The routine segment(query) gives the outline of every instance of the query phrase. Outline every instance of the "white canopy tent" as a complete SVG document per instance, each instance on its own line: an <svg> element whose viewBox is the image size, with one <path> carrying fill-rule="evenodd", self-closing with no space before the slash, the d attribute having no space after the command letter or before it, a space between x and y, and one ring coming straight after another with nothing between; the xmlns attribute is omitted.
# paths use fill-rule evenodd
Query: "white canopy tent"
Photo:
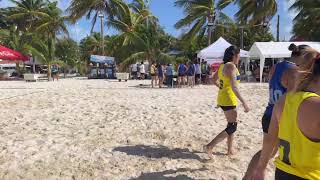
<svg viewBox="0 0 320 180"><path fill-rule="evenodd" d="M209 62L210 61L219 61L221 62L222 60L226 49L232 45L223 38L221 36L218 40L206 48L200 51L197 56L198 58L203 59ZM240 57L248 59L250 57L248 51L241 50L240 55Z"/></svg>
<svg viewBox="0 0 320 180"><path fill-rule="evenodd" d="M251 60L255 58L260 59L260 82L262 82L263 71L265 64L265 59L268 58L290 58L291 56L291 51L288 50L288 47L293 43L297 45L308 45L313 48L319 51L320 51L320 42L255 42L251 48L249 52Z"/></svg>

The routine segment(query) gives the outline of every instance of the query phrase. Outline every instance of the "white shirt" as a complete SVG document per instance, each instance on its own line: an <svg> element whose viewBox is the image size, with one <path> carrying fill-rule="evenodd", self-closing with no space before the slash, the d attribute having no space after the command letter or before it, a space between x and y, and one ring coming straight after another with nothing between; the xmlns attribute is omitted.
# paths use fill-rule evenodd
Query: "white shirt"
<svg viewBox="0 0 320 180"><path fill-rule="evenodd" d="M145 68L144 64L141 64L140 67L140 73L146 74L145 73Z"/></svg>

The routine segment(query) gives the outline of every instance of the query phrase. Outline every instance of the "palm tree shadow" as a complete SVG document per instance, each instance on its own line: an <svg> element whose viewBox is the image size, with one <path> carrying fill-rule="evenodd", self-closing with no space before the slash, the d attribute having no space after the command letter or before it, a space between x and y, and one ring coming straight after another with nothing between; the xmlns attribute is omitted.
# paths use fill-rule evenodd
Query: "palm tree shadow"
<svg viewBox="0 0 320 180"><path fill-rule="evenodd" d="M181 169L173 170L168 170L160 172L144 173L142 173L139 177L135 178L131 178L130 180L166 180L192 180L194 179L186 175L180 175L173 177L168 177L165 175L172 175L177 173L186 172L190 172L190 173L198 171L205 171L209 169L205 168L197 169L179 168Z"/></svg>
<svg viewBox="0 0 320 180"><path fill-rule="evenodd" d="M199 156L193 152L190 152L189 149L179 149L181 148L169 149L168 147L162 146L155 146L155 147L143 145L137 145L133 146L127 146L117 147L112 150L115 151L126 153L128 155L138 156L142 156L150 158L154 158L161 159L159 158L179 159L193 159L197 160L201 162L205 161L199 157L201 156Z"/></svg>

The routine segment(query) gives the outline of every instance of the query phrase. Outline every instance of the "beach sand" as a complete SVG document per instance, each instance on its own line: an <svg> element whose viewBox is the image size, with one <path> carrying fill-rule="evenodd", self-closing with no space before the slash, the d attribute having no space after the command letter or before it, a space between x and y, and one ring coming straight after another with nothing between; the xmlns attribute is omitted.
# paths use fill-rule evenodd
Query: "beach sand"
<svg viewBox="0 0 320 180"><path fill-rule="evenodd" d="M241 179L251 158L261 147L262 138L261 119L267 103L268 93L267 84L241 84L240 90L252 109L251 113L245 114L242 107L239 108L239 124L235 139L237 154L231 157L226 156L226 142L219 144L214 150L214 159L210 160L208 156L202 152L202 146L208 142L225 128L227 124L221 109L216 109L217 88L210 86L199 86L194 88L174 89L151 89L149 85L150 81L133 81L123 82L100 80L80 80L74 79L55 82L39 82L35 83L15 82L0 82L0 100L1 104L0 113L0 179L148 179L152 180L163 179L222 179L226 180ZM274 168L271 162L267 175L267 179L272 179Z"/></svg>

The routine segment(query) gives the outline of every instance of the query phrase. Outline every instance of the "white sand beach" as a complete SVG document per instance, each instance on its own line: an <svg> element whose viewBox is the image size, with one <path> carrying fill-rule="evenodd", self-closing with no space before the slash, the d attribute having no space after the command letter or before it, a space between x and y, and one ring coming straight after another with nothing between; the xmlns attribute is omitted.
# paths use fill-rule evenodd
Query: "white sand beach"
<svg viewBox="0 0 320 180"><path fill-rule="evenodd" d="M243 107L239 109L239 124L235 142L237 154L232 157L226 156L226 143L219 144L214 150L214 159L210 160L208 156L201 152L202 146L207 143L222 130L227 126L222 110L215 108L217 92L216 88L212 86L199 86L194 88L176 89L152 89L148 86L139 86L139 84L149 84L149 81L133 81L123 82L100 80L75 80L62 80L58 82L39 82L35 83L15 82L0 82L0 100L1 104L0 113L0 179L122 179L148 179L152 180L173 179L221 179L228 180L241 179L253 154L260 148L262 139L261 118L266 106L268 95L267 85L241 83L241 91L250 104L252 111L246 115L243 111ZM272 179L274 170L272 166L268 169L267 179Z"/></svg>

